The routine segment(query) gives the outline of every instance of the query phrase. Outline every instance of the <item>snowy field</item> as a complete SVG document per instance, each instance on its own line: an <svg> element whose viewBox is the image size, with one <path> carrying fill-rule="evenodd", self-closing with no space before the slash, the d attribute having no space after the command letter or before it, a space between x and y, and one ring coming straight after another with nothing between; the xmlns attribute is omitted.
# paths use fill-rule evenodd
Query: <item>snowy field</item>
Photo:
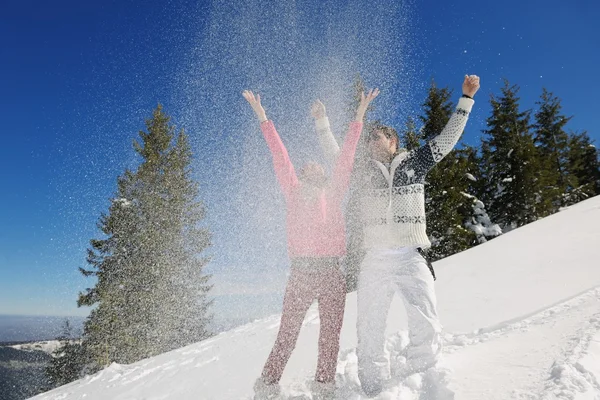
<svg viewBox="0 0 600 400"><path fill-rule="evenodd" d="M17 350L30 351L42 351L49 354L53 353L60 345L60 341L56 340L49 341L45 341L15 345L9 346Z"/></svg>
<svg viewBox="0 0 600 400"><path fill-rule="evenodd" d="M394 300L388 319L388 349L392 375L379 399L422 400L449 399L452 390L457 400L548 399L600 400L600 197L595 197L540 221L513 231L485 244L435 263L439 313L445 328L443 358L439 368L420 375L396 377L393 369L407 342L405 314L399 298ZM280 317L275 315L220 334L202 342L129 365L112 365L98 373L36 397L40 400L84 399L89 400L146 400L251 399L254 379L259 375L277 333ZM285 399L310 399L308 385L314 373L317 353L318 316L314 305L307 315L296 349L281 381ZM366 399L357 382L356 361L356 294L348 294L338 365L338 399Z"/></svg>

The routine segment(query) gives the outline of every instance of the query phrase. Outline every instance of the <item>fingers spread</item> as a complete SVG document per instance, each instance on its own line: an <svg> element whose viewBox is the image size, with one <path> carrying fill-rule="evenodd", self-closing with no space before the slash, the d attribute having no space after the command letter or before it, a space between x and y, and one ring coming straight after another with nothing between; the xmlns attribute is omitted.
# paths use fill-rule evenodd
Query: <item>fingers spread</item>
<svg viewBox="0 0 600 400"><path fill-rule="evenodd" d="M242 93L243 97L252 105L256 104L256 103L260 104L260 95L257 95L256 99L252 91L248 90L244 90Z"/></svg>
<svg viewBox="0 0 600 400"><path fill-rule="evenodd" d="M374 98L378 96L379 92L379 89L377 88L373 88L375 89L371 89L368 94L367 99L369 102L373 100Z"/></svg>

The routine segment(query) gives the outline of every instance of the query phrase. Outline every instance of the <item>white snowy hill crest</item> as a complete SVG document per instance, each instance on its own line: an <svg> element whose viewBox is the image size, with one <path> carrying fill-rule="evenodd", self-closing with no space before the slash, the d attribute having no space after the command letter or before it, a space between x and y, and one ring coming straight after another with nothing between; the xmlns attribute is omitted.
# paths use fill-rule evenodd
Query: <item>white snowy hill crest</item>
<svg viewBox="0 0 600 400"><path fill-rule="evenodd" d="M396 378L395 369L407 341L404 310L398 298L394 300L389 314L387 347L392 375L383 393L376 399L428 400L449 398L447 388L454 391L456 400L543 399L600 400L600 197L595 197L554 215L511 232L485 244L435 263L438 279L436 283L440 315L445 328L443 360L439 369L428 374ZM252 385L260 372L277 333L280 316L272 316L220 334L202 342L129 365L112 365L98 373L36 397L37 400L73 400L252 399ZM316 366L318 327L318 315L314 306L307 315L296 349L281 380L285 399L310 399L309 385ZM338 366L338 399L365 399L357 382L355 345L356 297L353 293L348 295Z"/></svg>

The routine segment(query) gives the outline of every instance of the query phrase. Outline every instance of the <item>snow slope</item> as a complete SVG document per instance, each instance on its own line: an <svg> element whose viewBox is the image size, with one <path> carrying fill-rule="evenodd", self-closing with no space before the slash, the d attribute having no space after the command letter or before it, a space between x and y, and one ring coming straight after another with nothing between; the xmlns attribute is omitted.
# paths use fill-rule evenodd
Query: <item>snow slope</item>
<svg viewBox="0 0 600 400"><path fill-rule="evenodd" d="M389 314L387 348L389 352L392 376L379 399L445 399L448 388L456 393L455 399L548 399L600 400L600 197L595 197L542 220L511 232L489 242L436 263L439 312L445 328L443 357L440 368L430 373L401 378L394 375L396 362L407 342L405 314L398 298L394 300ZM98 373L34 398L39 400L82 399L156 400L163 399L248 399L252 397L252 385L258 375L274 341L280 318L275 315L237 328L196 344L129 365L113 365ZM301 335L281 382L286 398L311 398L307 388L315 369L318 331L318 316L314 305L306 317ZM348 294L338 367L338 399L363 399L356 377L356 295Z"/></svg>

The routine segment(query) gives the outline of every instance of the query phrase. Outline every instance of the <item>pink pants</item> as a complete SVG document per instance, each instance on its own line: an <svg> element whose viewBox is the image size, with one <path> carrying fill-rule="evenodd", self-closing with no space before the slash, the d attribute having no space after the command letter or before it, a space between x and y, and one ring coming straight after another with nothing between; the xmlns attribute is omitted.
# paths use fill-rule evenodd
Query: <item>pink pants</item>
<svg viewBox="0 0 600 400"><path fill-rule="evenodd" d="M313 301L317 298L320 322L319 350L317 370L315 380L321 382L334 382L339 348L339 340L343 319L346 290L345 280L338 266L339 259L335 258L302 258L292 260L291 274L285 292L281 321L277 339L264 367L262 374L263 379L269 384L278 383L294 348L306 313Z"/></svg>

